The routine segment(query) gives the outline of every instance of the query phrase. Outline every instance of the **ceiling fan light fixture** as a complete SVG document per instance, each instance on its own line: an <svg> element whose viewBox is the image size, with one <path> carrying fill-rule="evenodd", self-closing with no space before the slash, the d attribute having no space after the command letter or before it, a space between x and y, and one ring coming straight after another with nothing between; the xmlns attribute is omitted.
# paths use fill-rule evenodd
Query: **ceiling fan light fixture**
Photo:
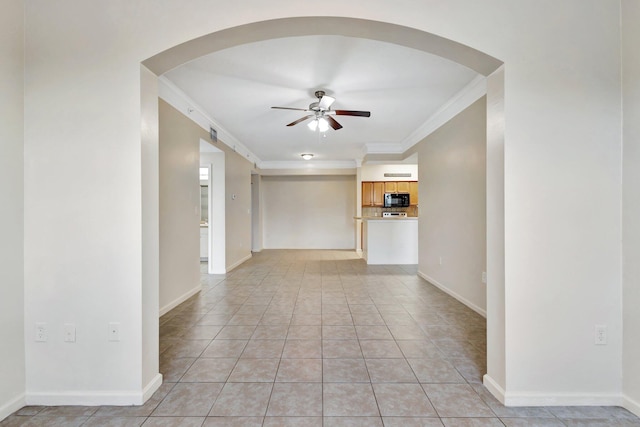
<svg viewBox="0 0 640 427"><path fill-rule="evenodd" d="M323 117L321 117L317 119L318 125L317 125L320 132L326 132L329 128L329 124L327 120Z"/></svg>
<svg viewBox="0 0 640 427"><path fill-rule="evenodd" d="M323 133L327 131L330 127L336 131L344 127L332 116L349 116L370 117L370 111L346 110L332 110L331 106L336 99L330 96L326 96L324 91L318 90L315 94L319 101L311 103L308 108L281 107L275 106L270 108L275 109L303 111L310 113L286 125L289 127L294 126L311 118L307 125L312 132L318 130Z"/></svg>
<svg viewBox="0 0 640 427"><path fill-rule="evenodd" d="M303 153L305 154L301 154L301 157L305 160L309 160L313 158L314 156L314 154L308 153Z"/></svg>
<svg viewBox="0 0 640 427"><path fill-rule="evenodd" d="M317 129L318 125L318 119L313 119L315 120L310 121L307 126L311 131L315 131Z"/></svg>

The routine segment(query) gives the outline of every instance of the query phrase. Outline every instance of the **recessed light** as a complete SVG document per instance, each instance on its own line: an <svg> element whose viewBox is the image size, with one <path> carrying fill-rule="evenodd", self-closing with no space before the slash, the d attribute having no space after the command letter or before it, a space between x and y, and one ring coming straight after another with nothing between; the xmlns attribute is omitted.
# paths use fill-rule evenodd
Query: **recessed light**
<svg viewBox="0 0 640 427"><path fill-rule="evenodd" d="M301 154L301 157L305 160L309 160L313 158L314 156L314 154L308 153L303 153L305 154Z"/></svg>

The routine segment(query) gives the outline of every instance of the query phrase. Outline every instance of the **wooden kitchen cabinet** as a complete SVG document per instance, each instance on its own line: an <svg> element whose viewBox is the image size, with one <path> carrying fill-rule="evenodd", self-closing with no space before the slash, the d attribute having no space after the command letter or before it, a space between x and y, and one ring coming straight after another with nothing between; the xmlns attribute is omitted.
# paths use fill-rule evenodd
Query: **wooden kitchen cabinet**
<svg viewBox="0 0 640 427"><path fill-rule="evenodd" d="M362 206L383 206L384 190L384 182L362 182Z"/></svg>
<svg viewBox="0 0 640 427"><path fill-rule="evenodd" d="M410 193L410 182L406 181L388 181L384 183L384 193Z"/></svg>
<svg viewBox="0 0 640 427"><path fill-rule="evenodd" d="M384 186L382 182L373 182L373 206L383 206L384 202Z"/></svg>
<svg viewBox="0 0 640 427"><path fill-rule="evenodd" d="M387 193L394 193L398 192L397 187L397 182L384 182L384 192Z"/></svg>
<svg viewBox="0 0 640 427"><path fill-rule="evenodd" d="M362 181L362 206L366 206L370 207L375 206L383 206L384 202L384 193L410 193L410 203L412 206L418 204L418 181L398 181L374 182Z"/></svg>
<svg viewBox="0 0 640 427"><path fill-rule="evenodd" d="M396 182L397 192L400 193L410 193L410 182L402 181L398 181L400 182Z"/></svg>
<svg viewBox="0 0 640 427"><path fill-rule="evenodd" d="M373 200L373 182L362 182L362 206L372 206Z"/></svg>
<svg viewBox="0 0 640 427"><path fill-rule="evenodd" d="M409 185L410 203L412 205L418 205L418 183L417 181L413 181L408 183Z"/></svg>

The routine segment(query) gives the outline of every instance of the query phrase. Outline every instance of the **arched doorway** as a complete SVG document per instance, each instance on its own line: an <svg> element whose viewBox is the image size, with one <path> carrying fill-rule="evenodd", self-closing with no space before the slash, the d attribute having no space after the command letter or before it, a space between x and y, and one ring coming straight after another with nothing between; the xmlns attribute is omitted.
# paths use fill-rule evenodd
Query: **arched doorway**
<svg viewBox="0 0 640 427"><path fill-rule="evenodd" d="M314 35L338 35L372 39L409 47L447 58L470 68L487 78L487 277L487 373L484 384L498 397L503 397L505 380L504 263L504 131L503 105L504 91L502 61L462 44L422 31L389 23L351 18L325 17L304 17L279 19L254 23L231 28L203 36L168 49L142 62L156 77L192 59L223 49L247 43L275 38ZM142 99L157 97L150 85L142 85ZM155 209L151 205L142 209ZM147 313L143 313L143 317L148 318Z"/></svg>

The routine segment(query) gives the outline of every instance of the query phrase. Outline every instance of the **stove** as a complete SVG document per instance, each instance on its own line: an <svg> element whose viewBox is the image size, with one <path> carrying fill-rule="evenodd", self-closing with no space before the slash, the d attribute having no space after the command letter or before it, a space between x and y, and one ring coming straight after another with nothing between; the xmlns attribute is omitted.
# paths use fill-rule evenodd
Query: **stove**
<svg viewBox="0 0 640 427"><path fill-rule="evenodd" d="M405 212L383 212L382 214L383 218L403 218L407 217L407 213Z"/></svg>

